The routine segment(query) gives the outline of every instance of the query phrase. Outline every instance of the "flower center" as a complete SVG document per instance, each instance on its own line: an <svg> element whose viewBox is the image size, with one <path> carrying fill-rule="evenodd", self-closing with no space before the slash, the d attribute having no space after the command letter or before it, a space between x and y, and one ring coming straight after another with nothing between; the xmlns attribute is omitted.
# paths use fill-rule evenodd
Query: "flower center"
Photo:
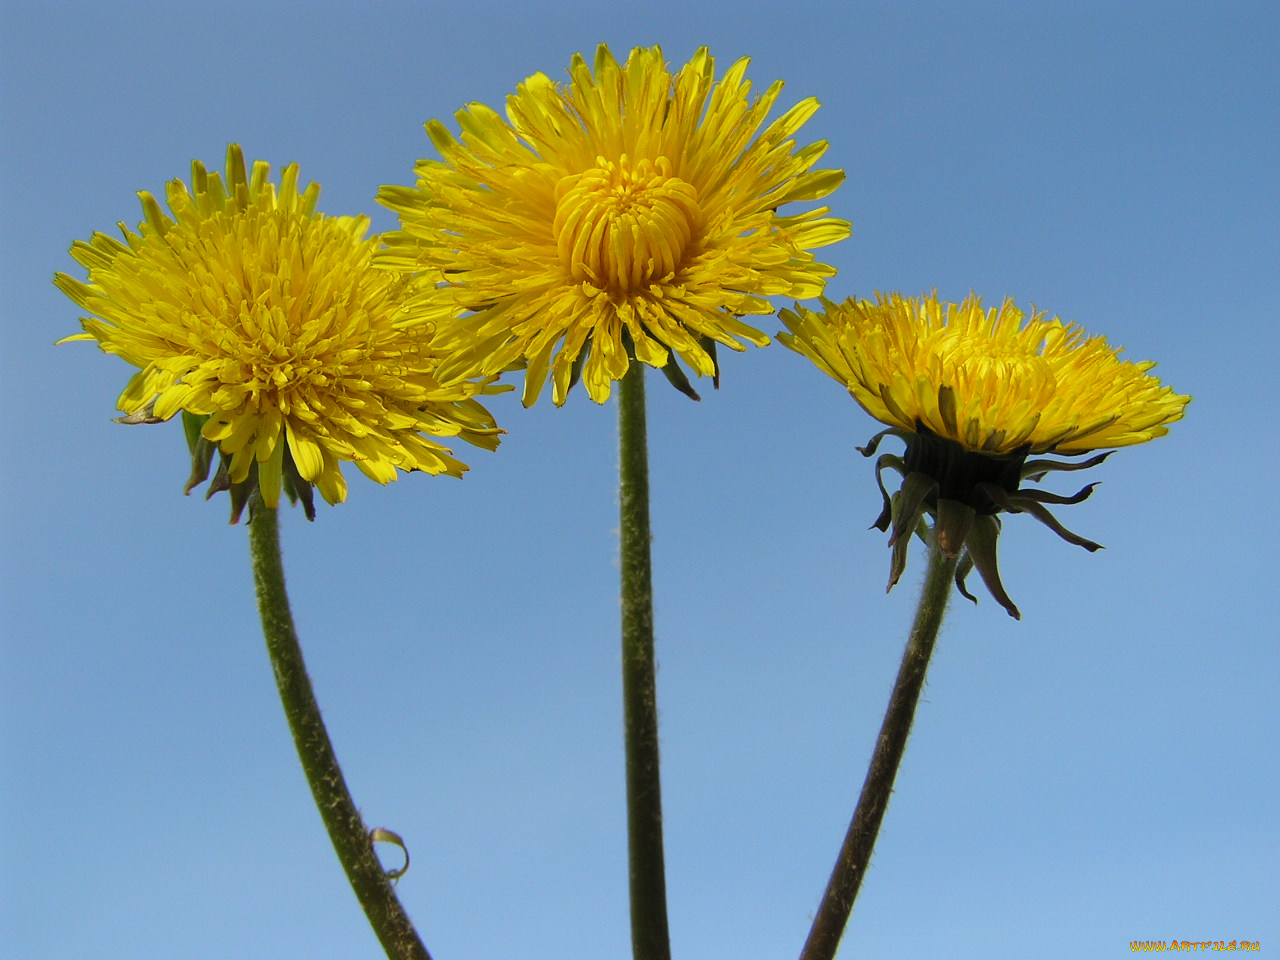
<svg viewBox="0 0 1280 960"><path fill-rule="evenodd" d="M582 173L563 178L557 186L554 232L561 262L575 283L587 282L603 290L625 295L670 278L682 267L703 221L695 187L671 174L671 163L665 156L652 161L645 158L632 166L625 154L616 163L597 157L598 166Z"/></svg>
<svg viewBox="0 0 1280 960"><path fill-rule="evenodd" d="M1052 390L1056 379L1049 363L1034 347L1020 341L995 342L985 333L961 333L945 329L937 332L926 341L926 350L935 353L942 363L946 381L953 385L992 399L1013 388L1022 396L1040 396L1046 389Z"/></svg>
<svg viewBox="0 0 1280 960"><path fill-rule="evenodd" d="M313 391L327 387L343 374L323 356L310 355L307 350L280 340L275 331L263 329L259 339L246 339L239 330L221 331L217 336L218 345L206 367L207 374L214 378L214 397L220 406L234 408L246 400L256 407L268 406L277 407L284 413L296 412L298 406L306 407Z"/></svg>

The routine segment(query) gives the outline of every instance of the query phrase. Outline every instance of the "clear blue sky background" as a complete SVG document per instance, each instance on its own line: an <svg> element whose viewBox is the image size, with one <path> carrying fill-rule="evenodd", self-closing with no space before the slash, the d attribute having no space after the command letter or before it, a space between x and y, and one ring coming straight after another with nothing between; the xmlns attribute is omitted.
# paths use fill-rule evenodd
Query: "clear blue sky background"
<svg viewBox="0 0 1280 960"><path fill-rule="evenodd" d="M1167 439L1121 452L1090 478L1105 481L1087 504L1061 509L1066 524L1108 547L1091 556L1023 517L1005 525L1004 578L1025 619L1014 623L991 599L953 605L875 859L842 951L842 958L1121 957L1134 939L1253 940L1280 949L1280 828L1277 823L1276 307L1280 9L1273 3L494 3L468 4L4 3L1 31L3 230L0 234L3 582L0 954L26 960L376 957L379 952L330 851L289 740L255 618L244 528L226 524L227 502L181 497L185 450L179 426L125 428L109 421L131 368L87 344L51 345L77 328L78 309L50 284L72 241L141 217L134 193L187 174L192 157L219 166L228 141L323 184L322 210L395 220L371 200L381 183L411 183L413 160L432 153L421 124L475 99L495 106L532 71L562 77L573 52L658 43L676 64L707 43L722 67L747 54L758 89L783 77L786 105L814 95L824 106L805 130L849 176L831 205L855 224L852 239L831 250L834 298L881 289L1017 297L1103 333L1195 401ZM350 499L309 526L297 510L282 518L290 585L318 696L365 818L403 834L414 861L398 888L438 960L625 958L628 948L617 622L615 411L576 392L567 407L522 410L512 394L491 405L509 434L499 452L462 451L474 469L463 481L412 475L384 490L352 473ZM723 387L695 405L651 379L654 550L671 918L675 955L685 960L795 957L856 798L914 605L922 555L888 597L884 536L866 528L880 507L869 463L853 451L877 426L805 360L777 345L724 359Z"/></svg>

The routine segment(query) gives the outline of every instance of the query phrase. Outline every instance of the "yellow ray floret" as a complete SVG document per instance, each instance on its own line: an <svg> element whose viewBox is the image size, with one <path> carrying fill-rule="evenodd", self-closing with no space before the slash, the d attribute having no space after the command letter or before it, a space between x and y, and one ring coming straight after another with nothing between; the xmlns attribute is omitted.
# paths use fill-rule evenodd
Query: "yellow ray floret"
<svg viewBox="0 0 1280 960"><path fill-rule="evenodd" d="M565 85L535 73L508 98L505 118L478 102L457 113L460 138L434 120L426 128L442 159L417 163L415 187L384 187L378 199L401 216L401 230L387 235L388 250L379 260L396 268L426 270L439 279L456 315L441 333L455 352L446 373L475 370L488 375L527 362L524 402L534 403L549 372L558 405L580 373L591 398L602 403L634 359L665 368L674 352L701 376L716 373L714 344L745 350L740 340L763 346L769 338L737 317L774 312L766 297L815 298L834 271L808 252L848 236L849 226L820 207L786 217L777 211L784 203L816 201L832 192L844 177L840 171L811 169L825 151L824 142L797 149L794 136L818 105L807 99L766 125L766 118L782 90L780 81L753 98L742 59L716 82L713 60L704 48L673 74L658 48L636 48L622 65L601 45L592 65L576 55ZM422 297L421 306L438 319L439 298Z"/></svg>
<svg viewBox="0 0 1280 960"><path fill-rule="evenodd" d="M54 283L91 316L81 319L85 332L66 340L92 340L140 369L118 399L121 411L167 419L180 411L207 418L201 435L230 457L230 481L243 482L256 463L265 503L278 504L284 458L332 504L346 498L340 463L348 460L380 484L395 479L397 469L459 475L467 467L425 435L458 436L492 450L500 432L475 397L487 384L465 381L441 385L430 322L404 314L405 300L433 284L399 272L371 267L379 238L366 236L370 222L364 217L326 217L314 211L320 187L314 183L299 191L297 165L285 167L278 187L269 180L269 166L259 161L248 171L239 146L228 148L225 179L193 162L191 186L174 179L166 189L169 216L151 194L140 193L145 219L134 233L121 225L124 243L101 233L72 247L72 255L88 272L87 283L59 273Z"/></svg>
<svg viewBox="0 0 1280 960"><path fill-rule="evenodd" d="M1080 327L1037 312L1028 317L1008 299L999 308L983 308L980 299L972 296L959 304L939 302L935 296L905 298L895 293L871 301L851 299L818 312L799 307L779 315L790 331L779 338L845 386L870 415L890 426L913 432L920 425L977 453L1000 455L1028 448L1030 452L1071 454L1144 442L1167 433L1166 425L1181 418L1189 397L1176 394L1148 372L1155 364L1124 362L1102 336L1089 336Z"/></svg>

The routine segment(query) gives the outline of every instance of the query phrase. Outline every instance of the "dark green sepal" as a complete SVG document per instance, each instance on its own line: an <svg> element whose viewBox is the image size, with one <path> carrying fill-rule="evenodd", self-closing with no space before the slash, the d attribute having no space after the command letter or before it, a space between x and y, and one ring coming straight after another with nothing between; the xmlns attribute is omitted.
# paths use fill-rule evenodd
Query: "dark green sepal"
<svg viewBox="0 0 1280 960"><path fill-rule="evenodd" d="M891 550L891 566L887 592L892 590L905 570L912 532L927 544L930 540L928 525L925 518L930 511L927 501L930 487L930 479L918 474L908 475L902 489L893 495L891 507L893 530L889 542ZM908 492L908 486L914 488Z"/></svg>
<svg viewBox="0 0 1280 960"><path fill-rule="evenodd" d="M1020 500L1029 500L1041 503L1060 505L1070 505L1079 503L1088 498L1095 487L1099 485L1100 481L1096 481L1089 484L1073 495L1063 495L1043 490L1022 488L1010 495L1010 501L1016 503Z"/></svg>
<svg viewBox="0 0 1280 960"><path fill-rule="evenodd" d="M184 432L190 453L194 456L197 446L202 439L202 431L204 424L209 420L209 415L198 415L182 410L182 421Z"/></svg>
<svg viewBox="0 0 1280 960"><path fill-rule="evenodd" d="M571 365L570 380L566 392L574 387L579 383L584 365L590 350L590 341L587 342L573 360ZM628 338L627 343L627 349L630 350L630 342Z"/></svg>
<svg viewBox="0 0 1280 960"><path fill-rule="evenodd" d="M675 351L668 351L667 362L660 369L670 384L681 393L695 401L700 401L700 396L692 386L683 370L680 366Z"/></svg>
<svg viewBox="0 0 1280 960"><path fill-rule="evenodd" d="M257 467L256 463L251 466L249 476L243 482L231 483L229 469L230 457L219 452L217 468L206 489L205 499L210 500L217 493L228 492L231 503L230 524L237 524L257 482ZM186 492L190 493L190 488L195 484L190 484Z"/></svg>
<svg viewBox="0 0 1280 960"><path fill-rule="evenodd" d="M301 501L307 521L315 521L316 513L314 501L314 485L303 479L298 471L290 450L286 447L284 454L284 458L282 474L282 487L292 506Z"/></svg>
<svg viewBox="0 0 1280 960"><path fill-rule="evenodd" d="M971 507L961 502L949 499L940 499L936 509L935 532L939 548L949 559L957 557L964 548L966 538L976 516L976 511Z"/></svg>
<svg viewBox="0 0 1280 960"><path fill-rule="evenodd" d="M906 568L908 550L910 543L910 537L904 537L891 545L891 559L889 579L886 588L886 592L891 591L898 581ZM901 501L901 494L894 494L893 503L895 511Z"/></svg>
<svg viewBox="0 0 1280 960"><path fill-rule="evenodd" d="M892 501L882 479L882 471L887 467L893 469L905 478L906 474L905 464L900 457L890 454L886 454L877 459L874 473L877 484L882 496L883 505L881 513L869 528L879 529L883 532L888 530L892 517Z"/></svg>
<svg viewBox="0 0 1280 960"><path fill-rule="evenodd" d="M1038 481L1044 477L1048 472L1059 471L1073 471L1087 469L1099 465L1109 457L1115 451L1107 451L1079 462L1070 462L1046 459L1039 459L1026 461L1021 468L1022 479Z"/></svg>
<svg viewBox="0 0 1280 960"><path fill-rule="evenodd" d="M206 489L205 499L210 500L215 494L226 491L231 501L230 524L237 524L251 495L257 484L257 463L252 464L248 477L239 483L231 483L229 471L230 456L219 452L218 465Z"/></svg>
<svg viewBox="0 0 1280 960"><path fill-rule="evenodd" d="M695 401L700 401L700 396L692 386L683 370L679 365L675 351L669 349L666 363L659 368L669 383L679 392ZM620 339L630 363L638 363L635 353L634 342L628 330L624 327L621 333ZM580 372L581 364L592 342L589 340L582 353L575 359L571 385L576 383Z"/></svg>
<svg viewBox="0 0 1280 960"><path fill-rule="evenodd" d="M253 463L245 480L235 483L230 480L229 466L232 457L218 451L217 468L209 479L210 459L215 451L216 446L201 438L193 455L193 473L184 490L188 495L194 487L208 479L205 497L209 501L216 493L228 492L230 500L230 524L238 524L258 484L258 463ZM292 505L301 501L307 520L315 521L314 486L301 478L290 452L286 446L282 476L282 487ZM252 522L252 508L248 519Z"/></svg>
<svg viewBox="0 0 1280 960"><path fill-rule="evenodd" d="M209 500L217 493L231 490L231 485L228 467L229 458L220 454L217 468L209 482L204 499Z"/></svg>
<svg viewBox="0 0 1280 960"><path fill-rule="evenodd" d="M1031 500L1014 499L1013 503L1022 512L1028 513L1049 528L1064 540L1092 552L1104 549L1103 545L1076 534L1063 526L1045 507Z"/></svg>
<svg viewBox="0 0 1280 960"><path fill-rule="evenodd" d="M1021 496L1020 492L1011 495L994 485L986 485L989 489L984 491L1005 511L1011 513L1026 513L1034 517L1067 542L1080 546L1092 552L1102 549L1101 545L1080 536L1067 529L1040 503L1028 496ZM1081 491L1083 500L1097 483L1089 485Z"/></svg>
<svg viewBox="0 0 1280 960"><path fill-rule="evenodd" d="M893 505L893 523L889 541L891 547L901 540L909 540L909 536L916 528L929 506L928 502L931 496L936 494L938 486L936 481L926 475L919 473L908 473Z"/></svg>
<svg viewBox="0 0 1280 960"><path fill-rule="evenodd" d="M710 337L703 335L698 342L701 347L708 355L712 362L713 370L712 375L713 389L719 390L720 384L720 372L717 351L718 345L717 341Z"/></svg>
<svg viewBox="0 0 1280 960"><path fill-rule="evenodd" d="M229 495L231 503L231 509L230 524L237 524L257 485L257 465L256 462L251 468L249 477L243 482L230 484ZM253 510L251 506L249 513L249 522L253 520Z"/></svg>
<svg viewBox="0 0 1280 960"><path fill-rule="evenodd" d="M910 432L895 427L891 427L879 432L870 439L865 446L854 448L865 457L870 457L874 455L881 441L887 436L895 436L907 443L911 436Z"/></svg>
<svg viewBox="0 0 1280 960"><path fill-rule="evenodd" d="M966 586L966 578L975 565L967 550L959 559L954 576L955 584L961 594L976 605L978 601L976 596L970 593Z"/></svg>
<svg viewBox="0 0 1280 960"><path fill-rule="evenodd" d="M183 488L183 493L188 494L197 486L208 478L215 449L215 445L201 437L197 442L191 456L192 471Z"/></svg>
<svg viewBox="0 0 1280 960"><path fill-rule="evenodd" d="M183 410L182 418L183 426L191 457L192 471L182 491L187 496L194 488L208 478L213 457L217 446L202 436L202 429L209 416L192 415Z"/></svg>
<svg viewBox="0 0 1280 960"><path fill-rule="evenodd" d="M1000 522L997 517L989 515L977 515L966 539L967 554L994 599L1015 619L1020 620L1020 612L1004 590L999 574L997 560L997 543L1000 530Z"/></svg>

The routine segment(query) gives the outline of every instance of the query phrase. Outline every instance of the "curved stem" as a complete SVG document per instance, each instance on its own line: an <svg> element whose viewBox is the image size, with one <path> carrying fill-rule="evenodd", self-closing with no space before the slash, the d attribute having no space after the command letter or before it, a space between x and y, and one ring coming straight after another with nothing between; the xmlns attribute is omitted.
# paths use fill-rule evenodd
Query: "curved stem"
<svg viewBox="0 0 1280 960"><path fill-rule="evenodd" d="M633 360L619 385L621 610L622 628L622 651L632 945L634 960L670 960L665 883L651 577L648 467L643 364Z"/></svg>
<svg viewBox="0 0 1280 960"><path fill-rule="evenodd" d="M388 957L392 960L431 960L428 953L399 900L373 850L370 835L349 792L321 716L306 669L289 606L280 551L277 510L265 507L256 492L252 500L249 533L255 589L269 655L294 742L321 817L352 887Z"/></svg>
<svg viewBox="0 0 1280 960"><path fill-rule="evenodd" d="M934 541L931 545L929 562L915 619L862 790L834 869L799 960L833 960L868 865L906 745L952 585L957 559L946 557Z"/></svg>

